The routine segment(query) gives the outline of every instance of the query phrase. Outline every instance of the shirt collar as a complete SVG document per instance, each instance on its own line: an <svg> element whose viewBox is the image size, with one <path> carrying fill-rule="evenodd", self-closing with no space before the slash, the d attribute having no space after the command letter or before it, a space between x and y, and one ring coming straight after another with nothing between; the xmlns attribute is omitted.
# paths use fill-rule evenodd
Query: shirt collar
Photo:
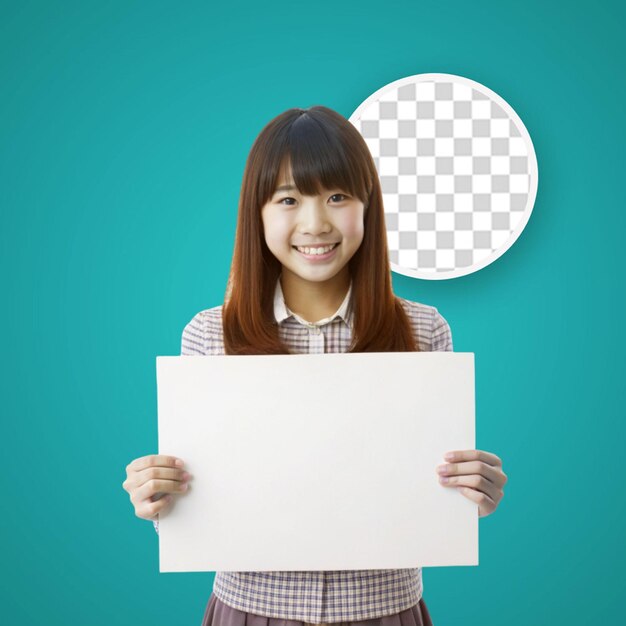
<svg viewBox="0 0 626 626"><path fill-rule="evenodd" d="M338 316L343 319L347 326L352 330L353 326L353 317L352 308L350 305L350 300L352 289L352 279L347 293L342 303L338 309L333 315L318 321L313 324L305 320L290 310L286 305L282 288L279 277L276 283L274 298L274 315L277 323L280 323L289 317L292 316L302 324L309 326L320 326L329 323Z"/></svg>

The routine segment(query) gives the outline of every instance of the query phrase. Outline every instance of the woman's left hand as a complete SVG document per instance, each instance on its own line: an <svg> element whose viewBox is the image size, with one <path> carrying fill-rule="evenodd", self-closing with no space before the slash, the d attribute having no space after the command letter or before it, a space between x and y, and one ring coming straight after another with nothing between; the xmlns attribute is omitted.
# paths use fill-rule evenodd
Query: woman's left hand
<svg viewBox="0 0 626 626"><path fill-rule="evenodd" d="M502 470L502 460L494 454L480 450L464 450L447 453L444 458L449 462L436 468L440 476L440 483L445 486L456 487L462 494L479 505L479 517L484 517L494 512L503 496L503 487L509 478Z"/></svg>

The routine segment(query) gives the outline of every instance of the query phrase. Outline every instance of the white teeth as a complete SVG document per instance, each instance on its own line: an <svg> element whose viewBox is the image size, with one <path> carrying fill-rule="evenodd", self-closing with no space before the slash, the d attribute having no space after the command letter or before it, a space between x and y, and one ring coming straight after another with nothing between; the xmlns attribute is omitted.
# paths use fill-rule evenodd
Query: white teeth
<svg viewBox="0 0 626 626"><path fill-rule="evenodd" d="M317 248L301 247L297 247L297 250L306 254L319 255L327 253L334 248L338 244L331 244L333 245L322 247Z"/></svg>

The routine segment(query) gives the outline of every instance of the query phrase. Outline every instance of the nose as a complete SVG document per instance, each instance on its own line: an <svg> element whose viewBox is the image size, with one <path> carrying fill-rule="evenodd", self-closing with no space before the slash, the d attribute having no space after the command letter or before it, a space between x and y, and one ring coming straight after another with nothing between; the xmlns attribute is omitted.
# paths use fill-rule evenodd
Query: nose
<svg viewBox="0 0 626 626"><path fill-rule="evenodd" d="M305 234L314 234L330 232L332 230L332 226L328 218L327 210L323 202L312 198L306 198L301 205L300 218L300 231Z"/></svg>

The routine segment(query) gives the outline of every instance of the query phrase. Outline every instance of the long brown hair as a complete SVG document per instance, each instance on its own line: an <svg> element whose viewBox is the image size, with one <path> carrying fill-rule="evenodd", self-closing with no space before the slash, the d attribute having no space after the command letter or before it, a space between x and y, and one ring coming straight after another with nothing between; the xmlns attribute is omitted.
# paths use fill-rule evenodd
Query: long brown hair
<svg viewBox="0 0 626 626"><path fill-rule="evenodd" d="M325 106L314 106L306 109L291 108L270 121L255 140L248 157L242 180L233 257L222 314L225 354L289 354L289 350L280 338L273 312L273 295L282 267L265 243L261 210L274 193L281 165L286 158L289 162L295 185L305 195L318 194L320 183L326 188L342 188L364 202L364 238L359 248L348 263L352 284L351 304L354 315L353 337L348 352L418 351L410 325L402 305L392 290L381 185L372 157L362 136L346 118Z"/></svg>

